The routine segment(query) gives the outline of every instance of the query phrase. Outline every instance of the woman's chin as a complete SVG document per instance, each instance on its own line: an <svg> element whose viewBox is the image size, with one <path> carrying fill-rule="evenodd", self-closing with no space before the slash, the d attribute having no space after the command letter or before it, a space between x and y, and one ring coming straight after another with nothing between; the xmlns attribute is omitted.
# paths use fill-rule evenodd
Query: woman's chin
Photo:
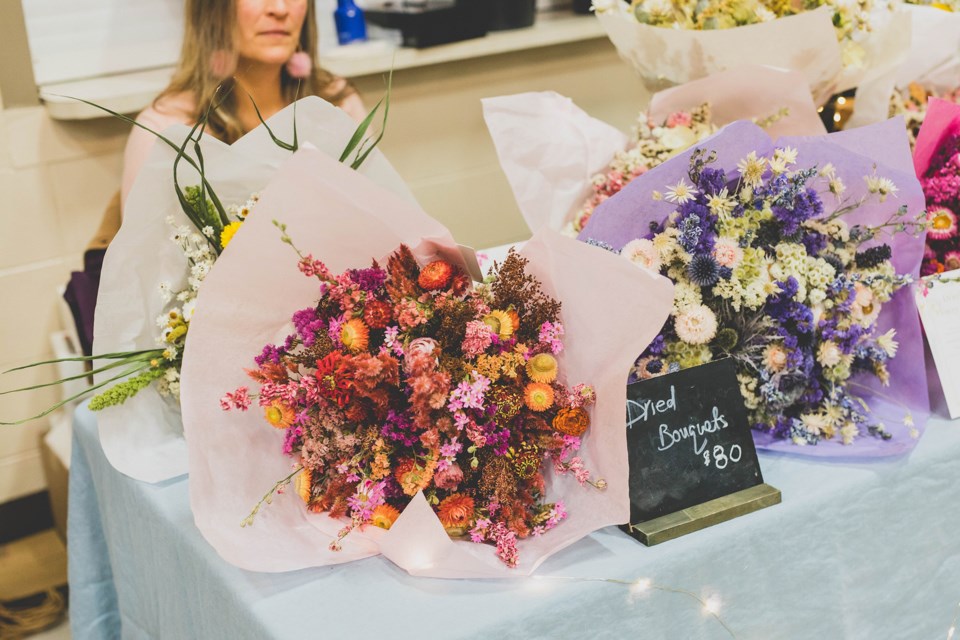
<svg viewBox="0 0 960 640"><path fill-rule="evenodd" d="M250 64L279 67L283 65L288 61L295 51L295 49L287 47L270 47L251 52L247 55L241 54L239 67L242 67L245 62Z"/></svg>

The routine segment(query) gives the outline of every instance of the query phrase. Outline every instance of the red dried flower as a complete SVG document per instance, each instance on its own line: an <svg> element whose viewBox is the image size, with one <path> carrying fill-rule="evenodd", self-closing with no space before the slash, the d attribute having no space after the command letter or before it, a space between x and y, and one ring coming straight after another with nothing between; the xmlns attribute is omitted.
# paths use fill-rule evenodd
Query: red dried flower
<svg viewBox="0 0 960 640"><path fill-rule="evenodd" d="M364 309L363 318L366 323L370 328L377 329L383 329L393 320L393 313L391 305L385 302L378 300L372 300L367 302Z"/></svg>
<svg viewBox="0 0 960 640"><path fill-rule="evenodd" d="M418 278L418 283L420 287L427 291L431 291L443 289L449 285L454 274L453 266L449 263L443 260L437 260L428 264L422 269Z"/></svg>
<svg viewBox="0 0 960 640"><path fill-rule="evenodd" d="M452 279L451 288L453 295L458 296L462 296L470 289L472 282L470 277L459 269L457 269L455 274Z"/></svg>
<svg viewBox="0 0 960 640"><path fill-rule="evenodd" d="M317 361L315 376L318 382L319 393L324 397L334 402L341 408L346 406L350 401L352 394L352 383L349 368L341 353L334 352Z"/></svg>
<svg viewBox="0 0 960 640"><path fill-rule="evenodd" d="M361 402L352 402L345 408L344 413L347 419L354 423L360 423L365 421L369 416L369 412Z"/></svg>

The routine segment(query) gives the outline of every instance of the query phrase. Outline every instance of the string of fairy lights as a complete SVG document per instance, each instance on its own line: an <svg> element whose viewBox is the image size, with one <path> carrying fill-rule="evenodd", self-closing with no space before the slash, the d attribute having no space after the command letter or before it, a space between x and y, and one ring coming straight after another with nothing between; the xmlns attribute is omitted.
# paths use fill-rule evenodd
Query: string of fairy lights
<svg viewBox="0 0 960 640"><path fill-rule="evenodd" d="M958 622L958 619L960 619L960 602L958 602L952 621L947 633L947 640L953 640L956 630Z"/></svg>
<svg viewBox="0 0 960 640"><path fill-rule="evenodd" d="M721 616L722 602L718 594L704 598L691 591L676 587L656 583L650 578L640 578L633 580L627 580L611 578L533 575L530 579L531 588L538 588L538 583L553 582L578 583L585 582L605 583L627 587L632 600L652 592L661 592L681 595L695 601L703 614L713 618L733 640L737 640L737 635Z"/></svg>

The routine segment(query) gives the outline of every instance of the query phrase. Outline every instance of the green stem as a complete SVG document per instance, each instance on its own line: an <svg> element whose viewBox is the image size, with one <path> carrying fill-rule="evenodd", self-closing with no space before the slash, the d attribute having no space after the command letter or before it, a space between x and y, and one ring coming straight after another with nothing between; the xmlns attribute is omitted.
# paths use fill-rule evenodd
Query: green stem
<svg viewBox="0 0 960 640"><path fill-rule="evenodd" d="M304 466L299 466L287 476L275 484L261 499L254 507L246 518L241 522L241 526L243 527L252 525L254 518L264 503L270 503L274 494L283 486L289 483L293 477L303 470Z"/></svg>

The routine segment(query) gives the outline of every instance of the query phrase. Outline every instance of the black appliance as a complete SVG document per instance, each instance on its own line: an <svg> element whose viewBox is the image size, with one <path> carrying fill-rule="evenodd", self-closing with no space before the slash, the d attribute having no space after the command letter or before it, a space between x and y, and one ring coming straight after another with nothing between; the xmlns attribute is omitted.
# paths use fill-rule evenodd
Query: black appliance
<svg viewBox="0 0 960 640"><path fill-rule="evenodd" d="M573 0L572 8L574 13L579 14L588 14L591 12L592 0Z"/></svg>
<svg viewBox="0 0 960 640"><path fill-rule="evenodd" d="M367 21L384 28L401 30L402 42L404 47L422 48L481 37L488 32L490 20L490 0L390 0L376 4L370 4L364 10Z"/></svg>
<svg viewBox="0 0 960 640"><path fill-rule="evenodd" d="M534 24L536 11L536 0L488 0L490 5L490 31L515 29L529 27Z"/></svg>

